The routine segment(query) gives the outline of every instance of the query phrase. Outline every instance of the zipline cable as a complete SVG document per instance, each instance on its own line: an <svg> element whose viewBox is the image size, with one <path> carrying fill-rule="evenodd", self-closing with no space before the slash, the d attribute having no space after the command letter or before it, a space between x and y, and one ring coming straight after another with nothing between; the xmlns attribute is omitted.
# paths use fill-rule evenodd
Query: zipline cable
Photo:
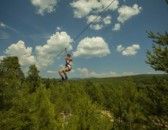
<svg viewBox="0 0 168 130"><path fill-rule="evenodd" d="M107 10L114 2L116 0L112 0L107 6L102 9L103 11L99 13L101 14L97 15L97 17L84 28L74 39L74 40L71 44L75 43L80 37L83 33L87 31L90 26L91 25L96 22L96 21L99 17L99 16L104 14ZM59 53L58 53L57 57L61 55L61 54L65 52L66 48L64 49ZM102 17L100 17L100 22L102 19Z"/></svg>
<svg viewBox="0 0 168 130"><path fill-rule="evenodd" d="M87 31L87 30L90 26L91 25L95 22L96 22L96 21L99 17L100 16L104 14L107 10L113 3L115 0L113 0L108 4L110 5L106 6L103 10L102 8L103 11L99 13L101 14L97 15L97 17L84 28L74 39L74 42L78 40L78 37L79 39L81 35L86 31ZM100 20L101 22L102 18L102 16Z"/></svg>

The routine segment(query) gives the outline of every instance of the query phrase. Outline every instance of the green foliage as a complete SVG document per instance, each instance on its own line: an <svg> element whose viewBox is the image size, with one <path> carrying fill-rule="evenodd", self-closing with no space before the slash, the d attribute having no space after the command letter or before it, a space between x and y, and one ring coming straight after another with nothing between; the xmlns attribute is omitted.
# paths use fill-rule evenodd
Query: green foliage
<svg viewBox="0 0 168 130"><path fill-rule="evenodd" d="M38 71L35 65L30 66L27 79L22 81L23 76L17 58L10 58L5 59L0 64L1 68L0 89L0 129L5 130L133 130L164 129L168 128L167 122L168 118L168 90L167 86L168 82L168 75L159 75L154 79L150 78L153 76L139 76L129 77L98 79L78 80L74 80L61 83L54 79L41 79Z"/></svg>
<svg viewBox="0 0 168 130"><path fill-rule="evenodd" d="M31 86L30 91L33 92L35 91L38 86L39 88L40 83L40 79L39 72L36 66L35 65L31 65L29 68L27 80L29 82L30 86Z"/></svg>
<svg viewBox="0 0 168 130"><path fill-rule="evenodd" d="M134 83L131 79L128 79L121 82L122 86L118 86L117 88L113 89L113 98L111 98L111 110L115 118L115 128L118 129L129 129L127 130L137 129L137 124L142 124L140 123L144 120L144 116L141 110L142 109L139 103L138 103L141 93L137 91L136 87ZM141 129L143 128L139 125L138 128Z"/></svg>
<svg viewBox="0 0 168 130"><path fill-rule="evenodd" d="M106 130L110 129L110 128L112 124L108 116L103 116L102 111L103 109L98 105L93 103L89 96L88 96L84 90L82 84L80 87L78 84L72 83L71 84L67 83L68 84L64 84L64 87L60 86L51 88L52 96L52 102L57 105L56 110L59 114L60 113L61 120L60 120L62 123L62 127L60 128L67 130L80 130L78 129L84 130L88 130L86 129L93 130L98 129L103 130L101 129Z"/></svg>
<svg viewBox="0 0 168 130"><path fill-rule="evenodd" d="M22 83L24 80L24 75L22 71L17 57L5 57L0 63L0 110L6 109L8 110L12 105L12 100L15 96L16 94L15 92L21 87Z"/></svg>
<svg viewBox="0 0 168 130"><path fill-rule="evenodd" d="M142 98L143 100L141 103L144 108L144 114L147 118L148 120L147 124L148 123L149 128L154 129L167 129L168 127L168 83L167 74L165 77L161 79L157 78L153 78L152 81L152 82L146 84L146 89L145 87L143 91L144 95ZM168 73L168 33L162 34L158 33L156 34L152 32L148 33L149 38L153 39L153 41L154 43L152 52L148 51L147 54L147 63L151 65L151 67L155 69L156 70L164 71L164 72Z"/></svg>
<svg viewBox="0 0 168 130"><path fill-rule="evenodd" d="M147 63L151 65L151 67L155 69L156 70L163 71L167 73L168 73L168 33L162 34L158 33L156 34L152 32L148 33L149 38L153 39L153 41L155 44L153 45L153 49L152 51L148 51L147 54Z"/></svg>
<svg viewBox="0 0 168 130"><path fill-rule="evenodd" d="M167 4L168 4L168 0L165 0Z"/></svg>
<svg viewBox="0 0 168 130"><path fill-rule="evenodd" d="M0 64L0 76L3 76L1 77L11 79L15 78L20 79L24 79L24 75L22 71L17 57L7 57L3 59Z"/></svg>
<svg viewBox="0 0 168 130"><path fill-rule="evenodd" d="M47 130L53 130L57 128L55 109L55 105L52 103L51 103L50 99L50 95L49 91L48 91L43 87L41 87L37 89L37 93L35 95L34 93L35 99L33 103L35 107L34 108L32 111L32 115L33 129L36 130L42 129Z"/></svg>
<svg viewBox="0 0 168 130"><path fill-rule="evenodd" d="M157 79L155 76L152 80L152 83L151 83L147 85L145 90L144 91L145 94L143 98L143 105L145 114L147 117L149 121L149 125L151 125L156 129L166 128L168 124L168 80L164 78L160 79Z"/></svg>

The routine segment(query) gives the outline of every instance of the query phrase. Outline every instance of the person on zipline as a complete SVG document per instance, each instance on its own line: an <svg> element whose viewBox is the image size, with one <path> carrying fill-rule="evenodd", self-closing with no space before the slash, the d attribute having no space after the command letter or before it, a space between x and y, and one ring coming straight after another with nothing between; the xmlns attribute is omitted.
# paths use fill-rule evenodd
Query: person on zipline
<svg viewBox="0 0 168 130"><path fill-rule="evenodd" d="M68 80L67 73L68 72L70 72L72 68L72 58L71 54L67 54L65 58L65 63L66 61L65 67L59 70L59 74L62 79L62 81L67 80Z"/></svg>

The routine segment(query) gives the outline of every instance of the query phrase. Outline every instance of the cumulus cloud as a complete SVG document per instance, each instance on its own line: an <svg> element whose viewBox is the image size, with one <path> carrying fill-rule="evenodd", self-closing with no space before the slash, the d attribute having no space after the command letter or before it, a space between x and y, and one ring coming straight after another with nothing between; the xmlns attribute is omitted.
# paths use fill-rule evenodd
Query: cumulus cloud
<svg viewBox="0 0 168 130"><path fill-rule="evenodd" d="M7 27L6 24L5 24L2 22L0 22L0 28L6 28Z"/></svg>
<svg viewBox="0 0 168 130"><path fill-rule="evenodd" d="M74 53L73 52L74 56L78 57L76 56L92 57L102 57L107 55L111 53L110 52L108 45L102 37L93 37L91 38L87 37L83 39L79 42L79 43L77 47L77 49Z"/></svg>
<svg viewBox="0 0 168 130"><path fill-rule="evenodd" d="M94 30L99 30L103 28L105 26L111 24L111 16L107 16L103 18L101 16L95 15L91 15L87 16L86 20L87 18L87 24L90 24L90 28Z"/></svg>
<svg viewBox="0 0 168 130"><path fill-rule="evenodd" d="M98 0L79 0L77 1L73 1L70 5L73 7L74 11L74 17L77 18L81 18L88 15L90 12L96 9L100 8L101 5L99 5L101 4L96 1Z"/></svg>
<svg viewBox="0 0 168 130"><path fill-rule="evenodd" d="M61 31L61 27L57 27L56 29L57 31Z"/></svg>
<svg viewBox="0 0 168 130"><path fill-rule="evenodd" d="M121 24L120 23L116 23L113 28L112 30L115 31L119 31L121 28Z"/></svg>
<svg viewBox="0 0 168 130"><path fill-rule="evenodd" d="M5 54L8 56L17 56L19 59L19 61L22 66L26 66L29 65L34 64L36 63L35 58L32 54L32 48L30 47L26 47L25 42L24 42L20 40L21 41L19 41L16 43L11 44L5 51Z"/></svg>
<svg viewBox="0 0 168 130"><path fill-rule="evenodd" d="M142 7L140 7L136 4L135 3L132 7L124 5L119 8L118 11L119 15L117 19L119 22L123 23L128 20L134 16L138 15L141 11L142 9Z"/></svg>
<svg viewBox="0 0 168 130"><path fill-rule="evenodd" d="M117 76L117 73L116 72L112 72L111 70L111 72L103 73L98 73L94 71L92 71L86 68L77 68L77 72L78 72L81 78L87 78L92 77L99 78L106 77L110 77Z"/></svg>
<svg viewBox="0 0 168 130"><path fill-rule="evenodd" d="M54 58L56 57L59 52L60 54L60 50L62 50L66 48L68 49L66 50L71 50L72 48L71 44L72 40L70 36L65 32L57 32L51 36L47 41L47 43L42 46L37 46L35 49L36 55L38 66L45 67L53 63L54 62Z"/></svg>
<svg viewBox="0 0 168 130"><path fill-rule="evenodd" d="M91 23L90 28L94 30L99 30L108 25L111 24L111 16L109 16L109 15L103 18L104 17L98 16L99 13L103 11L103 9L107 7L108 6L109 6L106 10L106 11L111 10L116 10L118 8L119 4L119 0L114 0L112 4L110 6L108 5L112 2L108 0L80 0L76 1L74 0L71 4L71 5L74 10L74 17L77 18L81 18L85 17L88 25L89 24Z"/></svg>
<svg viewBox="0 0 168 130"><path fill-rule="evenodd" d="M118 15L117 19L118 23L114 24L114 26L112 30L115 31L119 31L121 29L121 25L125 23L126 21L130 19L134 16L139 15L137 14L141 13L142 9L142 7L138 6L140 5L135 4L131 7L132 6L122 5L122 6L117 9L119 10L117 10L119 15Z"/></svg>
<svg viewBox="0 0 168 130"><path fill-rule="evenodd" d="M106 25L111 24L111 16L106 16L103 20L104 24Z"/></svg>
<svg viewBox="0 0 168 130"><path fill-rule="evenodd" d="M31 3L36 7L38 11L36 12L39 14L44 15L44 13L50 13L56 10L55 9L55 8L57 4L58 0L31 0Z"/></svg>
<svg viewBox="0 0 168 130"><path fill-rule="evenodd" d="M79 18L85 17L86 16L90 14L90 13L101 12L102 12L104 8L108 6L110 3L110 1L108 0L98 0L100 1L96 0L79 0L77 1L75 0L70 4L74 10L74 17ZM118 0L114 0L110 7L109 6L108 10L116 10L118 8L119 2Z"/></svg>
<svg viewBox="0 0 168 130"><path fill-rule="evenodd" d="M91 15L86 18L87 19L87 23L90 24L90 28L94 30L99 30L103 28L103 25L101 21L102 17L100 16L95 15Z"/></svg>
<svg viewBox="0 0 168 130"><path fill-rule="evenodd" d="M126 76L137 75L137 73L131 72L123 72L121 76Z"/></svg>
<svg viewBox="0 0 168 130"><path fill-rule="evenodd" d="M123 45L118 45L117 47L117 51L121 53L122 55L127 56L131 56L136 55L139 49L140 49L140 45L136 44L133 44L133 45L126 47L121 46Z"/></svg>
<svg viewBox="0 0 168 130"><path fill-rule="evenodd" d="M17 56L19 59L20 64L24 67L28 66L32 64L36 64L39 69L44 68L53 63L56 57L60 52L66 48L68 49L66 50L70 50L72 49L71 42L73 41L69 35L65 32L57 32L51 36L44 45L40 46L36 46L33 54L32 47L26 47L26 43L23 41L21 41L21 40L16 43L11 44L5 51L5 55L2 57L1 55L1 59L5 56Z"/></svg>
<svg viewBox="0 0 168 130"><path fill-rule="evenodd" d="M99 30L103 28L103 24L92 24L91 23L90 28L94 30Z"/></svg>
<svg viewBox="0 0 168 130"><path fill-rule="evenodd" d="M100 4L101 3L103 8L107 8L105 7L109 6L108 10L116 10L119 6L119 0L113 0L111 5L110 6L108 5L112 2L108 0L100 0ZM102 11L102 10L101 9L101 11Z"/></svg>
<svg viewBox="0 0 168 130"><path fill-rule="evenodd" d="M57 73L56 69L55 71L49 70L48 69L47 73L52 74L56 74Z"/></svg>
<svg viewBox="0 0 168 130"><path fill-rule="evenodd" d="M82 68L78 68L75 70L78 74L80 77L81 78L90 78L91 77L98 78L113 77L126 76L135 75L138 73L130 72L124 72L120 73L114 72L112 71L99 73L84 67Z"/></svg>
<svg viewBox="0 0 168 130"><path fill-rule="evenodd" d="M136 4L132 5L134 6L129 6L125 5L119 6L119 0L114 0L110 7L109 4L113 1L105 0L75 0L70 4L73 9L74 13L74 17L77 18L86 18L86 20L88 24L91 23L90 28L94 30L99 30L103 28L103 27L111 24L111 16L107 16L104 18L101 17L103 16L98 16L99 13L103 11L104 8L109 7L104 11L108 13L108 11L116 11L117 9L118 15L117 19L118 23L115 24L113 28L113 31L119 31L121 28L121 24L128 20L134 16L138 15L141 11L142 9L143 8ZM97 20L96 18L97 16Z"/></svg>
<svg viewBox="0 0 168 130"><path fill-rule="evenodd" d="M88 25L90 23L97 23L101 22L101 16L95 15L90 15L87 17L87 21Z"/></svg>

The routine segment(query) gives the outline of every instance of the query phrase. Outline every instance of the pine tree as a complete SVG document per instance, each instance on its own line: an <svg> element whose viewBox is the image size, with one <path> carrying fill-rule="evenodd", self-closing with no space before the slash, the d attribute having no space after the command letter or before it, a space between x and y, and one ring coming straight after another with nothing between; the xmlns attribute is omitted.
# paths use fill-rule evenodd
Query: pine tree
<svg viewBox="0 0 168 130"><path fill-rule="evenodd" d="M21 84L24 79L24 74L21 69L18 58L16 57L5 57L0 63L0 96L1 100L0 101L1 109L8 109L10 108L12 104L11 102L15 95L18 89L20 89L22 87Z"/></svg>
<svg viewBox="0 0 168 130"><path fill-rule="evenodd" d="M31 65L29 68L27 80L29 83L31 87L31 90L33 93L40 84L40 79L39 72L36 66L35 65Z"/></svg>
<svg viewBox="0 0 168 130"><path fill-rule="evenodd" d="M155 129L168 128L168 122L165 120L168 120L168 103L168 81L165 74L165 78L161 79L154 78L152 81L152 83L148 85L147 86L145 90L146 97L142 98L144 99L142 105L144 105L145 114L149 121L149 124L151 124L153 129ZM147 52L147 63L151 65L151 67L158 71L158 70L161 71L168 73L168 34L167 32L164 34L149 32L151 33L148 33L149 38L153 39L154 44L153 45L153 50Z"/></svg>
<svg viewBox="0 0 168 130"><path fill-rule="evenodd" d="M158 33L156 34L152 32L151 32L149 33L148 34L149 38L153 39L153 42L156 44L153 44L153 50L151 51L148 50L147 53L147 60L146 62L151 65L151 67L155 69L157 71L163 71L167 73L168 73L168 33L162 34Z"/></svg>
<svg viewBox="0 0 168 130"><path fill-rule="evenodd" d="M4 77L8 79L18 78L16 79L20 80L18 79L24 79L24 74L21 69L21 65L20 67L19 61L17 57L7 57L3 59L0 64L0 76Z"/></svg>
<svg viewBox="0 0 168 130"><path fill-rule="evenodd" d="M33 122L34 124L33 129L36 130L56 130L57 128L56 117L55 119L56 115L55 110L55 106L52 102L51 104L50 97L50 93L43 87L39 87L37 90L35 98L35 110L33 116Z"/></svg>
<svg viewBox="0 0 168 130"><path fill-rule="evenodd" d="M148 84L145 89L146 97L145 94L142 98L142 103L141 103L144 108L145 109L143 109L147 118L149 123L152 127L154 129L168 128L168 85L168 80L167 82L166 78L160 79L155 77L152 79L152 83Z"/></svg>

